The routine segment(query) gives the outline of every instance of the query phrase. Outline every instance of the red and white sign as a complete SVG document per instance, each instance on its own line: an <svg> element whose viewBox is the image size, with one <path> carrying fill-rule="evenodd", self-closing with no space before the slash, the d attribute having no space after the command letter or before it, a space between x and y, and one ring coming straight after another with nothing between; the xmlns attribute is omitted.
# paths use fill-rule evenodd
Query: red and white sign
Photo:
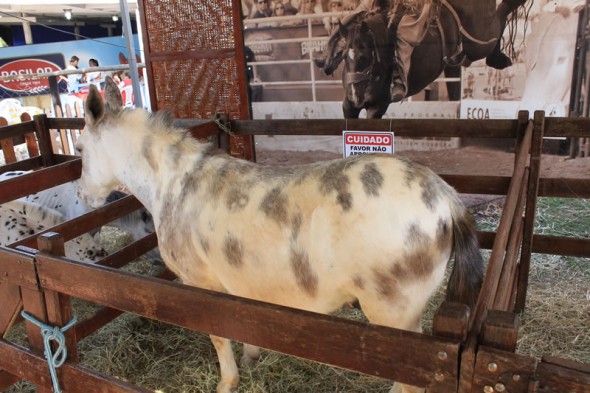
<svg viewBox="0 0 590 393"><path fill-rule="evenodd" d="M54 63L40 59L20 59L4 64L0 66L0 76L6 77L9 76L13 76L17 77L21 75L36 73L43 73L59 71L62 69ZM0 87L15 92L28 92L49 89L49 83L47 78L38 78L34 79L22 79L6 81L0 79Z"/></svg>
<svg viewBox="0 0 590 393"><path fill-rule="evenodd" d="M344 157L354 156L358 155L374 153L394 154L394 132L379 132L357 131L343 131L343 147Z"/></svg>

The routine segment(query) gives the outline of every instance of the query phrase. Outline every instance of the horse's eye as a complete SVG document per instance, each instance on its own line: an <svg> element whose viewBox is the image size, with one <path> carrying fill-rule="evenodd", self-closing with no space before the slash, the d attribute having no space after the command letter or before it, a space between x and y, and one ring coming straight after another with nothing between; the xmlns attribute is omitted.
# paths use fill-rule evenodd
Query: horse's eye
<svg viewBox="0 0 590 393"><path fill-rule="evenodd" d="M75 149L77 153L81 155L83 149L81 147L77 146L76 145Z"/></svg>

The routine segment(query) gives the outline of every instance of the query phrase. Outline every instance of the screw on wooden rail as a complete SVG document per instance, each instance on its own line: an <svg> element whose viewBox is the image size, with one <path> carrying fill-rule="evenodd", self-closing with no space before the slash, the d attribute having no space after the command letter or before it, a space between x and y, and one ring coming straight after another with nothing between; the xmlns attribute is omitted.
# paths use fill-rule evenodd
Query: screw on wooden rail
<svg viewBox="0 0 590 393"><path fill-rule="evenodd" d="M495 386L495 390L498 392L504 392L506 389L504 384L502 383L497 383Z"/></svg>
<svg viewBox="0 0 590 393"><path fill-rule="evenodd" d="M447 352L443 351L439 351L437 355L440 360L445 360L449 357L448 356Z"/></svg>
<svg viewBox="0 0 590 393"><path fill-rule="evenodd" d="M513 381L517 382L520 381L521 377L519 374L514 374L512 377Z"/></svg>
<svg viewBox="0 0 590 393"><path fill-rule="evenodd" d="M494 372L497 371L498 367L497 363L496 363L493 362L488 364L488 369L490 372Z"/></svg>
<svg viewBox="0 0 590 393"><path fill-rule="evenodd" d="M492 393L494 392L494 388L491 386L487 385L483 387L485 388L483 389L485 393Z"/></svg>
<svg viewBox="0 0 590 393"><path fill-rule="evenodd" d="M440 372L436 372L434 376L434 379L439 382L442 382L444 379L444 374Z"/></svg>

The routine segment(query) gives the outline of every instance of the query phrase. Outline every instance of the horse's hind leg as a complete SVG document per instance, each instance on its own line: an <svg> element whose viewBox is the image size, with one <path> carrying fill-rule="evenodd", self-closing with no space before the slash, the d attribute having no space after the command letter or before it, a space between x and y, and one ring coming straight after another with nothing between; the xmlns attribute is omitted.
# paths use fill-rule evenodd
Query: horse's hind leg
<svg viewBox="0 0 590 393"><path fill-rule="evenodd" d="M343 102L342 109L343 107L343 115L345 119L354 119L358 118L362 108L358 108L353 105L346 97Z"/></svg>
<svg viewBox="0 0 590 393"><path fill-rule="evenodd" d="M416 332L422 332L420 315L422 311L414 312L407 312L417 305L400 295L400 301L394 301L385 299L382 293L377 297L370 296L368 297L359 297L361 308L369 321L373 323L394 328L408 330ZM424 393L425 389L395 382L389 393ZM394 297L396 293L390 293L389 296Z"/></svg>
<svg viewBox="0 0 590 393"><path fill-rule="evenodd" d="M260 356L260 348L256 346L244 343L243 346L243 354L239 363L244 366L252 366L256 363Z"/></svg>

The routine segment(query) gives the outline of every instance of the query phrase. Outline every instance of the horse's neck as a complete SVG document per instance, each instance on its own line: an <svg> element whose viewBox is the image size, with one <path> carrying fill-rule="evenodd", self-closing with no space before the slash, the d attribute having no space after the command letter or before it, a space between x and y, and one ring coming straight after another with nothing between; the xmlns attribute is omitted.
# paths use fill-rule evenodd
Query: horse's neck
<svg viewBox="0 0 590 393"><path fill-rule="evenodd" d="M154 134L150 135L133 135L123 144L120 140L119 145L128 145L130 151L125 153L124 158L117 163L117 177L126 187L152 214L156 215L160 207L163 196L172 197L175 192L182 192L179 182L183 174L187 173L192 170L192 166L200 153L194 152L190 149L183 149L182 153L178 152L178 156L171 152L175 149L175 136ZM121 157L121 152L116 155Z"/></svg>

